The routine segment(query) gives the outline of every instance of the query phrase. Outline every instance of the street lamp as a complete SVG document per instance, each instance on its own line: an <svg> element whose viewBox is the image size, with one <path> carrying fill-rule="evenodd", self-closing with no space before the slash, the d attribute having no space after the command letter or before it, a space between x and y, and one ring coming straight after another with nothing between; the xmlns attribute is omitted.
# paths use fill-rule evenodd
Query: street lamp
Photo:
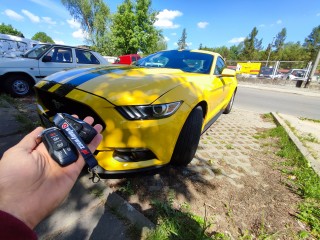
<svg viewBox="0 0 320 240"><path fill-rule="evenodd" d="M273 44L275 39L275 37L273 37L272 43L271 43L269 52L266 64L265 66L269 65L268 64L268 63L272 49Z"/></svg>

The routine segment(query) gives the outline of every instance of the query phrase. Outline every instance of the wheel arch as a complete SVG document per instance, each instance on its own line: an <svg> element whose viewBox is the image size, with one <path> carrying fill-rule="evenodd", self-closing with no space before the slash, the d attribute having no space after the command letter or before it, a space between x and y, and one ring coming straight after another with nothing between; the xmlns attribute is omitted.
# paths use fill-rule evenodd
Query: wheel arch
<svg viewBox="0 0 320 240"><path fill-rule="evenodd" d="M203 100L204 101L199 102L194 108L198 107L199 105L202 109L203 117L204 120L207 114L208 108L208 106L207 102Z"/></svg>
<svg viewBox="0 0 320 240"><path fill-rule="evenodd" d="M17 76L17 75L26 77L26 80L32 85L34 85L36 82L36 80L29 74L25 72L8 72L6 73L1 77L4 79L4 80L12 76Z"/></svg>

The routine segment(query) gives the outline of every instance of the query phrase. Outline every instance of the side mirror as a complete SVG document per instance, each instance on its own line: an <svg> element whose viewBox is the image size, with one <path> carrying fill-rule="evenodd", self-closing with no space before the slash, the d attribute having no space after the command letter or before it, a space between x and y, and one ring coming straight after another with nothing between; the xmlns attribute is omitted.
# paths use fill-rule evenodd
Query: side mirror
<svg viewBox="0 0 320 240"><path fill-rule="evenodd" d="M225 68L225 70L224 68L221 74L222 77L235 77L236 75L236 71L234 70Z"/></svg>
<svg viewBox="0 0 320 240"><path fill-rule="evenodd" d="M47 55L42 58L42 62L51 62L52 61L52 57Z"/></svg>

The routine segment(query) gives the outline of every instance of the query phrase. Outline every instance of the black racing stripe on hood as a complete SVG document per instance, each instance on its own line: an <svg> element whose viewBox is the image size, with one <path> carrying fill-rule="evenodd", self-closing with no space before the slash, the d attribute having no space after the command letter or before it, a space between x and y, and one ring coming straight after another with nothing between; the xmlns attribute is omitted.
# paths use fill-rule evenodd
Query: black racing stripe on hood
<svg viewBox="0 0 320 240"><path fill-rule="evenodd" d="M73 79L57 88L55 92L58 95L62 97L65 96L78 86L91 80L102 75L113 73L121 73L124 69L128 69L126 68L111 68L107 69L99 69L96 71L88 73L89 74L82 75Z"/></svg>
<svg viewBox="0 0 320 240"><path fill-rule="evenodd" d="M91 70L95 68L84 68L82 69L76 69L69 71L62 75L58 77L54 78L53 78L50 76L44 79L49 81L41 87L41 89L46 90L48 90L53 86L59 82L69 77L86 72Z"/></svg>
<svg viewBox="0 0 320 240"><path fill-rule="evenodd" d="M41 89L46 90L48 90L56 84L58 82L50 81L48 82L46 82L41 88Z"/></svg>

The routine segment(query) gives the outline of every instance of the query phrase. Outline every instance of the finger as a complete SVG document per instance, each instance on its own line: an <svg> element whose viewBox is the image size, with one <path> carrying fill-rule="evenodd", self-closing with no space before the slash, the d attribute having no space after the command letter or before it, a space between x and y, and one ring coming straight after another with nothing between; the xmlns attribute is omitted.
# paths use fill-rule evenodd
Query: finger
<svg viewBox="0 0 320 240"><path fill-rule="evenodd" d="M98 124L94 126L95 129L98 133L88 145L88 146L92 153L93 152L94 152L102 140L102 135L99 133L101 132L103 128L102 125Z"/></svg>
<svg viewBox="0 0 320 240"><path fill-rule="evenodd" d="M95 119L90 116L88 116L83 120L86 122L91 125L93 124L94 120Z"/></svg>
<svg viewBox="0 0 320 240"><path fill-rule="evenodd" d="M44 129L43 127L37 127L37 128L25 136L17 145L19 147L21 147L29 151L33 150L36 146L40 143L39 136Z"/></svg>

